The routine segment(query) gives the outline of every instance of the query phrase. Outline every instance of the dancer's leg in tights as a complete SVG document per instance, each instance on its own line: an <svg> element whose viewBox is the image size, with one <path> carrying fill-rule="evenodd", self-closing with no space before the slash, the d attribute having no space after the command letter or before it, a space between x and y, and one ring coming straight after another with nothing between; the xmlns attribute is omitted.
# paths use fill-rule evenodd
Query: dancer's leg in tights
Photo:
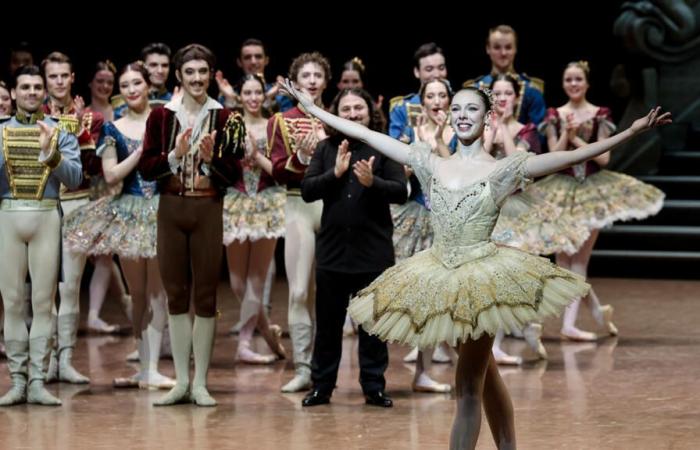
<svg viewBox="0 0 700 450"><path fill-rule="evenodd" d="M300 198L290 197L287 201L285 248L285 266L287 274L289 289L289 304L288 317L290 333L292 340L295 369L295 377L282 388L282 392L294 392L311 388L311 364L313 333L313 327L308 299L312 277L312 272L315 254L315 233L319 204L308 204L298 205Z"/></svg>
<svg viewBox="0 0 700 450"><path fill-rule="evenodd" d="M90 302L88 317L88 329L98 332L105 333L112 333L118 331L118 326L109 324L105 322L99 317L101 309L105 299L112 275L112 255L101 255L94 258L94 269L89 288Z"/></svg>
<svg viewBox="0 0 700 450"><path fill-rule="evenodd" d="M132 302L131 298L127 291L126 287L124 283L120 269L116 262L113 258L111 261L111 274L108 292L120 299L123 310L129 321L132 320L131 314Z"/></svg>
<svg viewBox="0 0 700 450"><path fill-rule="evenodd" d="M285 357L284 352L279 341L278 326L273 332L264 313L262 300L265 282L271 260L273 256L276 240L272 239L261 239L253 242L248 242L247 249L247 266L245 282L245 289L241 306L241 318L242 326L240 330L237 357L239 361L250 363L272 363L277 357L272 355L261 355L251 350L251 343L255 329L258 329L272 351L278 356Z"/></svg>
<svg viewBox="0 0 700 450"><path fill-rule="evenodd" d="M599 233L598 230L593 230L590 236L576 254L570 256L562 254L557 254L557 263L563 267L568 269L584 277L587 277L587 271L593 249ZM564 336L571 339L585 341L591 341L596 339L596 334L578 329L575 325L581 300L577 299L565 309L561 333ZM615 326L612 322L612 307L609 305L601 305L595 291L591 288L588 296L583 299L590 309L593 317L599 325L606 325L610 334L617 334L617 330Z"/></svg>
<svg viewBox="0 0 700 450"><path fill-rule="evenodd" d="M506 449L515 448L514 425L512 405L508 394L501 380L491 353L493 337L483 335L481 338L461 344L459 350L459 356L456 373L456 392L457 410L451 434L450 445L451 450L464 449L475 449L481 425L481 411L482 405L487 412L487 417L499 449Z"/></svg>

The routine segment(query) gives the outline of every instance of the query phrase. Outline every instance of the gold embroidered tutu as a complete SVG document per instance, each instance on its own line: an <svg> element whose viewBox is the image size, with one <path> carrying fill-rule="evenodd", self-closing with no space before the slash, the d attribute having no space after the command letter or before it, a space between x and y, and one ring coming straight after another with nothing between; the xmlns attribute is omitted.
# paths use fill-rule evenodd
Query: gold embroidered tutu
<svg viewBox="0 0 700 450"><path fill-rule="evenodd" d="M109 255L116 254L124 258L134 259L139 258L152 258L156 256L157 234L157 216L159 196L146 197L124 194L123 195L104 197L86 204L65 217L63 227L65 244L70 251L92 255Z"/></svg>
<svg viewBox="0 0 700 450"><path fill-rule="evenodd" d="M249 240L254 241L260 239L277 239L285 234L285 210L286 194L283 188L279 186L274 186L263 190L251 196L234 189L229 189L223 200L223 225L224 229L223 240L224 245L229 245L235 240L242 241Z"/></svg>
<svg viewBox="0 0 700 450"><path fill-rule="evenodd" d="M662 207L665 194L657 188L624 174L606 170L602 170L580 180L576 177L559 174L553 174L531 185L527 190L528 194L538 200L552 203L562 210L562 219L585 225L591 229L603 228L617 221L640 220L658 213Z"/></svg>
<svg viewBox="0 0 700 450"><path fill-rule="evenodd" d="M430 213L428 209L418 202L414 200L408 200L406 203L398 205L392 204L391 209L392 218L394 226L393 241L397 261L407 258L418 252L426 249L431 246L433 238L433 232L430 220Z"/></svg>
<svg viewBox="0 0 700 450"><path fill-rule="evenodd" d="M505 202L502 208L495 228L491 237L494 242L519 249L528 253L539 255L546 255L563 252L574 255L590 236L590 229L581 222L576 222L571 216L564 214L562 208L542 199L537 199L528 193L531 186L522 191L509 197Z"/></svg>
<svg viewBox="0 0 700 450"><path fill-rule="evenodd" d="M452 345L479 337L484 333L492 335L501 327L507 332L521 330L528 322L539 321L550 315L555 315L571 301L586 294L589 288L582 277L558 267L546 259L490 243L485 243L473 249L475 259L454 268L445 267L431 250L423 251L387 270L369 286L360 292L349 308L350 315L372 333L384 340L425 348L444 342Z"/></svg>
<svg viewBox="0 0 700 450"><path fill-rule="evenodd" d="M484 333L492 335L501 327L507 332L521 329L528 323L557 313L575 298L586 295L590 287L582 277L552 264L546 259L514 249L498 246L489 240L501 207L508 195L527 182L526 163L528 153L518 152L496 163L496 168L484 179L455 190L446 188L433 176L436 159L430 155L430 148L423 144L413 144L411 148L410 163L421 183L430 193L434 242L432 247L409 258L388 269L351 301L348 311L353 319L362 324L365 330L386 340L423 348L435 346L443 341L451 345L480 337Z"/></svg>

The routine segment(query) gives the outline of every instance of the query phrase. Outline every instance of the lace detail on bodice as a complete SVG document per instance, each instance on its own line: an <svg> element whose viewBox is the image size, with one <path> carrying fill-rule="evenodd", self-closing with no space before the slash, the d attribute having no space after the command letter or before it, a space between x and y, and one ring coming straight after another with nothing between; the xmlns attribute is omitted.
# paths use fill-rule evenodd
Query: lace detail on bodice
<svg viewBox="0 0 700 450"><path fill-rule="evenodd" d="M145 198L150 198L154 196L156 192L157 186L157 181L148 181L144 180L140 172L135 168L136 181L135 181L138 185ZM136 151L141 144L142 144L142 140L138 139L132 139L124 135L123 135L129 155Z"/></svg>
<svg viewBox="0 0 700 450"><path fill-rule="evenodd" d="M243 164L243 180L247 196L255 196L257 193L262 171L260 167L252 164ZM267 143L267 139L263 137L255 140L254 144L258 152L265 154Z"/></svg>
<svg viewBox="0 0 700 450"><path fill-rule="evenodd" d="M248 196L254 196L256 195L261 174L261 169L258 167L250 167L246 165L243 169L243 178L246 192Z"/></svg>
<svg viewBox="0 0 700 450"><path fill-rule="evenodd" d="M497 162L497 167L484 178L459 189L449 189L443 185L437 177L433 176L433 161L423 153L426 149L418 145L412 146L411 165L424 186L430 186L431 210L431 221L434 231L434 239L431 253L447 267L457 267L467 262L492 254L496 248L490 241L490 236L497 221L501 206L507 196L515 190L522 187L528 180L525 164L529 154L525 152L518 152Z"/></svg>

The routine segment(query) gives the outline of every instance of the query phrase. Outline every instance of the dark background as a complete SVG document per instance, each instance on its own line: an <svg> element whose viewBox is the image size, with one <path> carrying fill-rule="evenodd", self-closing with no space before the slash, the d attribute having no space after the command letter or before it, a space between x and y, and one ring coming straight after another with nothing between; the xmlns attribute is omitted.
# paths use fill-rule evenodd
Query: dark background
<svg viewBox="0 0 700 450"><path fill-rule="evenodd" d="M490 62L484 50L485 39L489 28L502 23L511 24L519 34L519 44L515 69L546 80L545 99L548 105L562 105L566 100L561 88L561 75L566 62L582 59L588 60L591 68L591 88L588 99L593 103L612 106L616 117L622 114L624 100L615 98L610 89L610 76L614 65L631 60L612 30L622 1L596 1L518 2L466 2L457 6L434 2L408 9L400 4L381 4L381 11L393 10L393 14L377 13L378 5L327 3L319 5L298 2L278 7L270 3L247 4L246 8L236 4L184 3L178 8L175 3L162 6L114 4L118 8L95 11L110 4L67 5L66 11L80 16L51 11L33 24L37 17L25 8L17 11L8 9L4 15L8 26L0 43L0 51L6 67L10 47L17 41L26 40L33 45L36 63L52 50L64 51L74 60L76 75L75 93L87 96L87 86L95 61L110 58L118 67L137 58L143 45L153 41L163 41L174 50L193 41L210 47L218 57L218 65L232 83L241 75L235 61L241 41L253 36L264 41L271 61L266 74L268 81L278 74L285 74L293 57L300 52L318 50L330 59L334 75L323 99L328 103L335 93L342 63L355 56L361 57L367 67L366 86L371 93L385 95L385 109L390 97L417 91L418 85L414 77L412 55L420 44L434 40L445 51L450 79L454 87L490 70ZM171 71L170 86L174 85L174 75Z"/></svg>

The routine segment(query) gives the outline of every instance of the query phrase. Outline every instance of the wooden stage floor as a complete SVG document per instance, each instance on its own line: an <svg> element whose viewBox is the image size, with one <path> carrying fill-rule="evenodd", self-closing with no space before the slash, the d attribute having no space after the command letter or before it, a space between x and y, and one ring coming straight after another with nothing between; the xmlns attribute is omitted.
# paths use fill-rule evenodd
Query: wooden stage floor
<svg viewBox="0 0 700 450"><path fill-rule="evenodd" d="M449 395L413 394L410 389L413 367L401 362L408 349L391 345L387 390L396 404L391 410L365 406L357 379L357 338L346 338L338 386L330 405L301 409L302 394L280 394L279 387L292 376L291 362L279 362L267 367L234 364L236 338L226 334L239 313L226 284L219 285L221 318L209 381L212 393L220 404L215 408L199 408L187 405L157 409L150 405L162 392L112 389L112 378L130 374L135 366L124 363L124 356L134 348L128 336L81 335L76 352L76 366L93 379L89 388L55 383L49 388L63 400L63 407L20 406L0 409L0 449L129 449L148 448L185 449L446 449L455 404ZM529 362L518 368L501 369L515 405L518 446L522 449L700 449L700 282L688 281L595 278L592 282L603 302L615 305L620 338L603 338L597 343L562 343L558 338L558 322L552 319L545 324L545 344L550 355L549 361ZM273 296L273 320L286 328L286 282L277 280ZM109 322L127 322L115 302L108 302L103 315ZM434 365L433 376L442 382L453 382L452 365ZM495 448L484 419L478 449ZM506 350L531 356L521 341L507 339ZM0 392L8 388L9 380L5 364L0 364ZM580 324L585 329L595 329L586 308L582 308ZM171 360L161 362L162 372L174 375Z"/></svg>

